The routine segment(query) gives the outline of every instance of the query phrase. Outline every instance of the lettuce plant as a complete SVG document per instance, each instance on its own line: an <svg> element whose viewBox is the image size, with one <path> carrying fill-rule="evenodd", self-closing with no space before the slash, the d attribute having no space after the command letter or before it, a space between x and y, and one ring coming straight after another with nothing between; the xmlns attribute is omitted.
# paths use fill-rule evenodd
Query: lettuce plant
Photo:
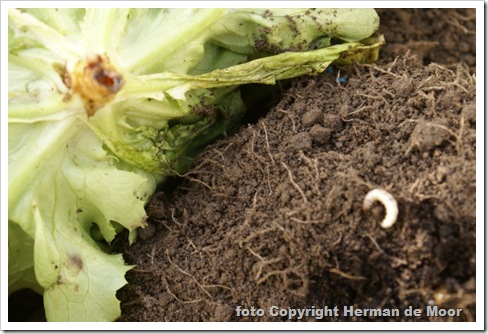
<svg viewBox="0 0 488 334"><path fill-rule="evenodd" d="M146 225L145 205L159 183L169 176L184 171L201 147L238 123L245 110L238 86L250 83L273 84L278 80L319 73L333 62L374 61L381 41L372 36L378 28L379 20L374 10L366 9L51 9L10 9L8 15L8 175L9 293L22 288L29 288L43 294L47 320L52 321L112 321L120 315L120 305L114 293L126 283L124 275L132 267L125 264L120 254L111 254L106 246L121 231L128 230L130 243L134 240L137 229Z"/></svg>

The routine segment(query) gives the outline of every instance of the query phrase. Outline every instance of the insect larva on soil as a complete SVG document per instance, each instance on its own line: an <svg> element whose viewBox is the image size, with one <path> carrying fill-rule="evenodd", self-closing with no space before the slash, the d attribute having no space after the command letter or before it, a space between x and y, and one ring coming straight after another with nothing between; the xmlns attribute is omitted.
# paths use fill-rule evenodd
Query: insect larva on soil
<svg viewBox="0 0 488 334"><path fill-rule="evenodd" d="M367 193L363 201L363 205L362 207L363 211L368 211L372 205L375 201L379 201L385 208L386 212L385 217L380 224L383 228L390 228L396 222L398 215L398 206L396 201L392 195L386 191L381 189L373 189Z"/></svg>

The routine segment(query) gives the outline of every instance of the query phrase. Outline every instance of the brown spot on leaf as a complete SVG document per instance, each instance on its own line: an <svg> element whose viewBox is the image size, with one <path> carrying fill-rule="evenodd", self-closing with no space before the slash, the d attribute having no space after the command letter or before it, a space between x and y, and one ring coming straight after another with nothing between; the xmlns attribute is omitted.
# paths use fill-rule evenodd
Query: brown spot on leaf
<svg viewBox="0 0 488 334"><path fill-rule="evenodd" d="M69 261L72 266L76 268L77 268L78 271L80 271L82 270L84 266L84 262L82 258L78 255L70 255L69 257Z"/></svg>

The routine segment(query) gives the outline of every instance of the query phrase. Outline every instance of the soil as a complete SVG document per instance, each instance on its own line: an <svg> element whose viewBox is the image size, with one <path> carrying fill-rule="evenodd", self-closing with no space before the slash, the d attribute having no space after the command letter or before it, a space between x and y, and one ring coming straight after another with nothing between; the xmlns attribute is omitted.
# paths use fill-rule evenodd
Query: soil
<svg viewBox="0 0 488 334"><path fill-rule="evenodd" d="M464 309L458 317L406 316L401 311L399 317L362 317L335 315L323 319L329 321L475 321L476 142L475 49L475 11L458 9L384 9L380 11L382 31L387 42L377 64L352 66L317 76L294 80L277 105L256 123L247 125L235 136L221 140L207 148L180 182L156 194L147 207L150 226L125 253L126 261L138 266L127 274L129 284L118 292L122 308L121 321L283 321L287 318L270 316L267 311L272 306L299 308L352 305L358 308L406 309L410 306L424 310L429 306ZM380 226L386 209L377 203L367 212L361 209L366 192L376 188L386 189L398 202L399 213L397 222L388 230ZM263 317L237 317L236 306L266 309ZM348 80L343 84L339 83L338 77Z"/></svg>
<svg viewBox="0 0 488 334"><path fill-rule="evenodd" d="M429 316L408 317L401 311L399 317L330 315L323 321L476 321L476 193L476 96L475 9L380 9L381 31L387 41L375 65L356 65L315 76L296 79L274 107L256 122L246 125L235 135L221 140L207 147L186 175L167 184L155 195L147 206L148 226L133 245L125 247L124 258L137 266L126 275L129 284L118 291L122 312L121 321L287 321L286 317L271 317L267 311L273 304L282 308L341 307L397 309L420 308L436 305L442 308L462 308L461 316ZM376 201L367 212L362 208L364 196L374 188L384 189L395 197L400 212L395 224L387 229L380 226L386 209ZM267 310L262 317L237 317L237 306Z"/></svg>

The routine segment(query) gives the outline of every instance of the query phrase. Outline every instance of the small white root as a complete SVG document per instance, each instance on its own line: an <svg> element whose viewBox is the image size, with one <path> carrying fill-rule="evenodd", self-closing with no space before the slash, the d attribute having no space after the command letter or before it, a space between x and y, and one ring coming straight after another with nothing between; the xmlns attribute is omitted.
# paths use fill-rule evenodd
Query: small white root
<svg viewBox="0 0 488 334"><path fill-rule="evenodd" d="M379 224L384 228L389 228L396 222L398 215L398 207L397 203L395 199L391 194L384 190L380 189L373 189L367 193L364 199L362 207L363 211L368 211L371 207L375 201L379 201L385 207L386 213L384 220Z"/></svg>

